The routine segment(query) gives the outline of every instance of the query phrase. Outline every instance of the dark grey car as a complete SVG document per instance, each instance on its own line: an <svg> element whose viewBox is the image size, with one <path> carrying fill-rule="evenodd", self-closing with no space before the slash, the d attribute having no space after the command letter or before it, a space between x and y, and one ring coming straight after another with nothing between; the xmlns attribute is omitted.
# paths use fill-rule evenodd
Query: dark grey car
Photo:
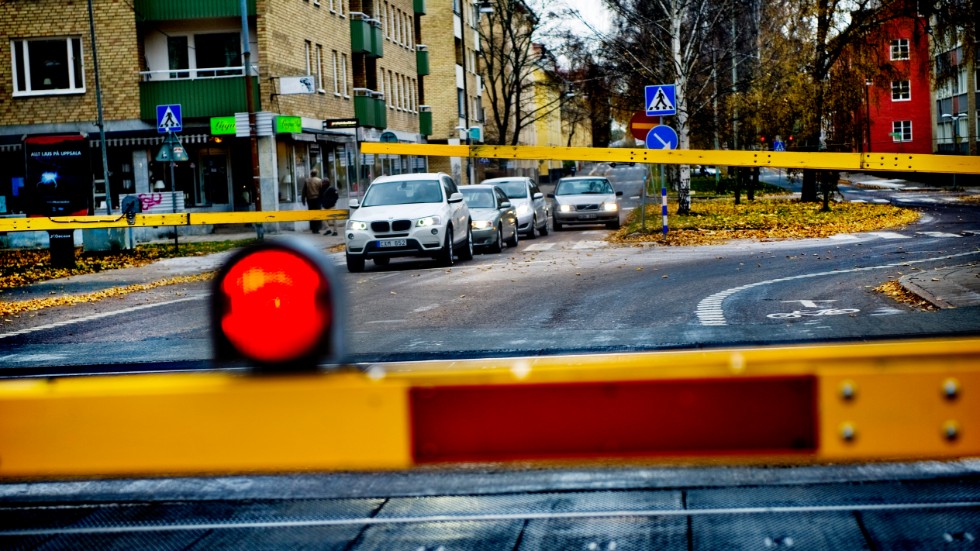
<svg viewBox="0 0 980 551"><path fill-rule="evenodd" d="M501 252L504 243L512 247L516 247L519 241L518 232L518 222L516 210L507 196L499 187L491 185L472 185L460 187L463 194L470 211L473 242L474 247L496 253Z"/></svg>

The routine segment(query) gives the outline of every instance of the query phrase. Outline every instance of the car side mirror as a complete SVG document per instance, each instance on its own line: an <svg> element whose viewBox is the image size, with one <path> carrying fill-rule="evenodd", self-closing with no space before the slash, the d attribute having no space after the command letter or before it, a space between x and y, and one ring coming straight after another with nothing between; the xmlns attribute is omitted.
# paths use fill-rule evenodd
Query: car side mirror
<svg viewBox="0 0 980 551"><path fill-rule="evenodd" d="M500 208L504 209L509 208L513 205L512 204L510 201L504 201L500 203Z"/></svg>
<svg viewBox="0 0 980 551"><path fill-rule="evenodd" d="M537 192L533 194L533 199L537 200L538 199L542 199L544 196L544 194L540 192Z"/></svg>
<svg viewBox="0 0 980 551"><path fill-rule="evenodd" d="M359 208L360 203L358 199L350 199L348 204L350 208L354 209Z"/></svg>
<svg viewBox="0 0 980 551"><path fill-rule="evenodd" d="M455 203L462 202L464 199L463 194L460 192L456 192L451 194L448 200L449 203Z"/></svg>
<svg viewBox="0 0 980 551"><path fill-rule="evenodd" d="M623 191L616 191L615 194L617 197L621 197L623 195Z"/></svg>
<svg viewBox="0 0 980 551"><path fill-rule="evenodd" d="M549 193L548 195L547 193L547 197L553 199L555 198L555 194L551 193Z"/></svg>

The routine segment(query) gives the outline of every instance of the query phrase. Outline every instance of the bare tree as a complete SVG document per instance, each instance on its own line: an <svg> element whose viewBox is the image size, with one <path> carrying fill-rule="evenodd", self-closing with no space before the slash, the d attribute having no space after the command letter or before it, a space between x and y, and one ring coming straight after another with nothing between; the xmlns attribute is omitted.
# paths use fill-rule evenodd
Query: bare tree
<svg viewBox="0 0 980 551"><path fill-rule="evenodd" d="M604 0L616 13L618 30L607 42L607 57L613 63L622 67L621 74L628 74L624 95L628 103L619 103L616 110L623 119L643 105L643 87L654 84L675 84L676 116L674 120L679 140L679 148L686 149L690 147L691 129L689 122L695 109L702 109L709 104L704 101L691 102L710 88L703 68L711 69L704 45L708 39L721 30L721 23L726 20L728 0ZM678 187L678 214L690 213L690 166L681 165Z"/></svg>
<svg viewBox="0 0 980 551"><path fill-rule="evenodd" d="M490 3L492 11L484 13L479 28L481 47L479 54L489 113L485 141L500 145L518 145L523 132L537 121L555 114L561 107L566 97L565 83L559 76L556 61L546 47L536 41L536 34L539 29L539 17L521 0L497 0ZM543 74L544 79L535 76Z"/></svg>

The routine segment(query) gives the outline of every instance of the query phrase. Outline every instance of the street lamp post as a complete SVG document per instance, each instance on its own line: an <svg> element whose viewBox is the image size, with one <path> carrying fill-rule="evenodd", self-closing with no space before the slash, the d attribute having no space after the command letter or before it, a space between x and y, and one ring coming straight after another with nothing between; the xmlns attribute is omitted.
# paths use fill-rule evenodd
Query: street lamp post
<svg viewBox="0 0 980 551"><path fill-rule="evenodd" d="M942 118L951 120L953 125L953 136L954 154L959 154L958 147L958 121L962 118L966 117L967 113L962 112L957 114L942 114ZM952 179L952 185L955 190L956 187L956 174L953 172Z"/></svg>

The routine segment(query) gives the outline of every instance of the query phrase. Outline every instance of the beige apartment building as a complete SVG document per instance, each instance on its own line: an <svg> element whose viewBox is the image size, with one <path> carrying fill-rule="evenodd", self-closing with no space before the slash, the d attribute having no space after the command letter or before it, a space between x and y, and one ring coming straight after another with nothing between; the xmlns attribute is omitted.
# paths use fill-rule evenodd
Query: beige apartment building
<svg viewBox="0 0 980 551"><path fill-rule="evenodd" d="M425 0L246 0L246 17L241 15L241 0L135 0L131 2L92 0L98 59L93 58L92 35L86 2L34 1L0 3L0 181L0 216L118 212L123 197L137 196L145 212L304 209L299 195L305 180L314 169L341 188L341 196L360 193L375 175L428 170L425 157L357 156L357 144L363 141L422 142L426 118L419 96L433 46L419 48L418 36L426 10ZM104 182L103 156L107 160L108 183ZM279 229L303 229L303 223ZM99 129L99 95L103 125Z"/></svg>
<svg viewBox="0 0 980 551"><path fill-rule="evenodd" d="M429 143L457 145L469 143L481 143L484 118L482 105L483 85L479 67L480 35L476 27L479 18L478 3L471 0L453 0L432 3L421 23L422 38L429 52L430 73L424 80L420 91L425 112L431 113L431 132L427 135ZM465 184L479 182L479 159L432 157L429 161L431 169L449 174L458 182Z"/></svg>

